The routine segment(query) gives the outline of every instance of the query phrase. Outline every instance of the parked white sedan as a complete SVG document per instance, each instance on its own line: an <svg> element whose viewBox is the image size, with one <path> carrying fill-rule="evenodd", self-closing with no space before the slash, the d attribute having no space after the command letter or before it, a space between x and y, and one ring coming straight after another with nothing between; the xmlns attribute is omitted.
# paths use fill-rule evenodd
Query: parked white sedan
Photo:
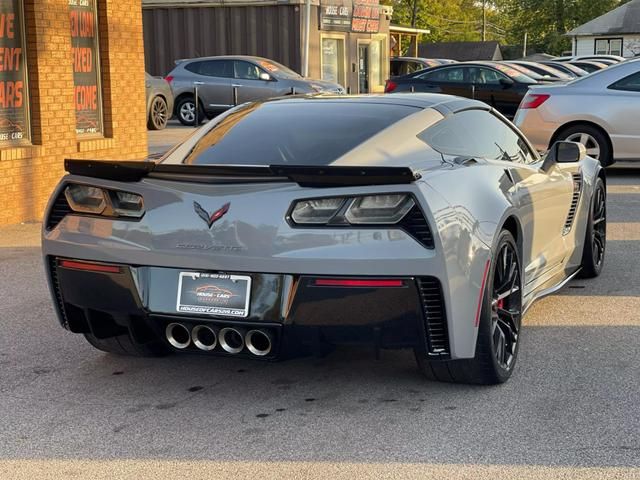
<svg viewBox="0 0 640 480"><path fill-rule="evenodd" d="M612 164L616 160L640 160L640 59L618 64L565 84L537 86L532 86L521 103L513 122L520 128L539 151L547 150L552 143L559 140L567 140L581 143L585 146L588 155L599 160L605 166Z"/></svg>

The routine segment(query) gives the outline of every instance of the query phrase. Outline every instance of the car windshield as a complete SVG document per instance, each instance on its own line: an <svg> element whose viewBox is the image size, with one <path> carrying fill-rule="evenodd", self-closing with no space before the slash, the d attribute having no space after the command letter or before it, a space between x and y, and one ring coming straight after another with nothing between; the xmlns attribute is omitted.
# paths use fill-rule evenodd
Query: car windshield
<svg viewBox="0 0 640 480"><path fill-rule="evenodd" d="M564 80L568 80L574 77L572 77L565 73L557 69L547 65L541 64L536 65L542 70L548 73L548 74Z"/></svg>
<svg viewBox="0 0 640 480"><path fill-rule="evenodd" d="M514 80L520 83L531 84L535 84L538 82L532 78L517 70L510 65L500 64L496 63L491 65Z"/></svg>
<svg viewBox="0 0 640 480"><path fill-rule="evenodd" d="M417 107L384 103L372 103L306 99L268 102L250 104L228 115L203 136L184 159L182 163L198 165L329 165L344 154L400 119L418 111Z"/></svg>
<svg viewBox="0 0 640 480"><path fill-rule="evenodd" d="M298 79L303 78L301 75L285 66L276 62L269 60L264 59L260 59L256 62L269 73L283 79Z"/></svg>
<svg viewBox="0 0 640 480"><path fill-rule="evenodd" d="M544 78L543 76L531 70L524 66L517 64L509 64L510 66L531 78L535 80L540 80Z"/></svg>

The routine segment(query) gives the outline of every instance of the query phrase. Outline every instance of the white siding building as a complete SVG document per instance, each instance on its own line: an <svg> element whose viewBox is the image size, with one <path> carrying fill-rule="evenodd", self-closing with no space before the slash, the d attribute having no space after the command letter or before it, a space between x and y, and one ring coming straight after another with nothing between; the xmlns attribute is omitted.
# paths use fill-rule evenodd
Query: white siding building
<svg viewBox="0 0 640 480"><path fill-rule="evenodd" d="M597 54L620 55L628 58L640 55L640 0L633 0L568 32L568 36L572 37L572 49L573 55L590 55Z"/></svg>

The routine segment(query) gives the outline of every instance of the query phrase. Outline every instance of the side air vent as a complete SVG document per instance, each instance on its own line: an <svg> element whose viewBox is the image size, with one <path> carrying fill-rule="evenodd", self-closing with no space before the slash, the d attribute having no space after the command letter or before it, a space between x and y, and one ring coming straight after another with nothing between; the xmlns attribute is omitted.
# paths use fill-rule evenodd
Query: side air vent
<svg viewBox="0 0 640 480"><path fill-rule="evenodd" d="M57 269L57 259L52 256L47 256L48 262L51 279L52 287L55 299L56 305L65 324L69 324L66 315L60 287L59 284Z"/></svg>
<svg viewBox="0 0 640 480"><path fill-rule="evenodd" d="M424 215L418 206L414 206L398 225L425 247L429 249L434 249L434 240L430 228Z"/></svg>
<svg viewBox="0 0 640 480"><path fill-rule="evenodd" d="M573 193L572 200L568 215L564 225L562 234L567 235L571 230L577 211L578 204L580 196L582 189L582 184L583 182L581 173L576 173L572 175L573 179Z"/></svg>
<svg viewBox="0 0 640 480"><path fill-rule="evenodd" d="M431 277L418 277L417 283L422 304L426 338L427 352L429 356L444 358L448 357L450 353L446 314L441 285L438 279Z"/></svg>
<svg viewBox="0 0 640 480"><path fill-rule="evenodd" d="M61 220L68 214L72 212L70 207L63 192L61 192L56 199L53 205L46 222L46 228L50 230L56 227Z"/></svg>

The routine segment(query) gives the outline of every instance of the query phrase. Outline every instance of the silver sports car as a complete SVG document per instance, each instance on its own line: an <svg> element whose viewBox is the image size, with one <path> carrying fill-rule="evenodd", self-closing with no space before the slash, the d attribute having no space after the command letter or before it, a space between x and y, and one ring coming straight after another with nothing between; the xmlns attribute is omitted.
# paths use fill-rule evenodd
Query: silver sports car
<svg viewBox="0 0 640 480"><path fill-rule="evenodd" d="M292 97L242 105L216 118L156 163L67 160L66 175L53 193L43 226L43 250L49 284L61 325L71 331L83 334L92 345L107 352L144 355L184 352L273 360L309 353L324 354L335 344L366 343L377 355L381 349L412 348L421 371L433 380L488 384L505 382L514 370L522 331L522 317L534 300L559 288L575 275L597 276L603 267L606 229L605 174L599 163L586 156L583 145L559 141L543 159L511 123L482 102L435 94L398 94L390 96Z"/></svg>

